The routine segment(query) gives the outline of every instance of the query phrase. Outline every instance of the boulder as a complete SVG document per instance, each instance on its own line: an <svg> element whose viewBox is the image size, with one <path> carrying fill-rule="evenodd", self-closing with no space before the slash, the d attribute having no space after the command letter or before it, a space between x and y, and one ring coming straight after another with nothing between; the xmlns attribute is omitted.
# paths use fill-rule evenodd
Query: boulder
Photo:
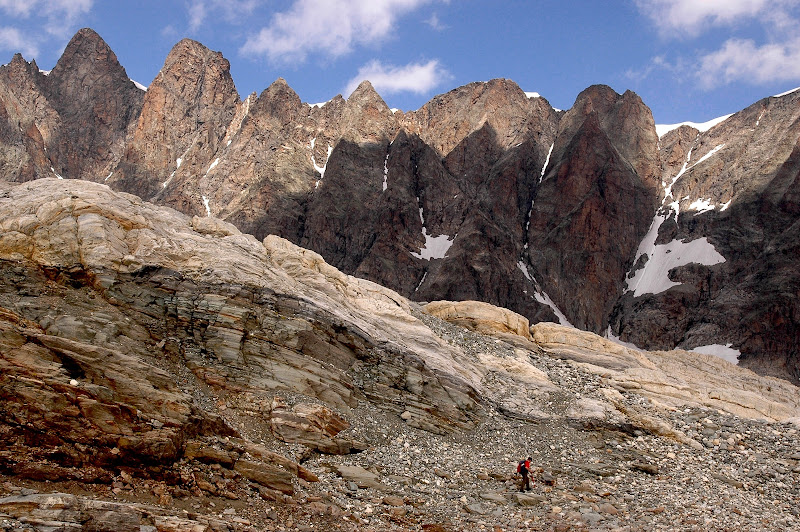
<svg viewBox="0 0 800 532"><path fill-rule="evenodd" d="M330 454L347 454L361 451L367 448L366 444L349 439L335 437L339 432L349 427L349 423L329 408L322 405L303 403L296 404L291 409L277 396L273 401L270 417L271 431L280 439L288 443L300 443L320 452Z"/></svg>
<svg viewBox="0 0 800 532"><path fill-rule="evenodd" d="M478 301L461 301L457 302L445 301L437 301L423 305L423 310L427 313L449 322L463 326L471 330L487 335L508 334L517 335L529 340L531 339L528 320L522 316L506 309Z"/></svg>

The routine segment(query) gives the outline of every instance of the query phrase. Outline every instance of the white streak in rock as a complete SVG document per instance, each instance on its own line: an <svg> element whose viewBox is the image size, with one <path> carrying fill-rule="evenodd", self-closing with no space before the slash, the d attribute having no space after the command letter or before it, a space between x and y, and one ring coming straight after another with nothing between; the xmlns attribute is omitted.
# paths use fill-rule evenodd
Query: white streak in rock
<svg viewBox="0 0 800 532"><path fill-rule="evenodd" d="M310 144L312 150L311 161L314 168L320 175L320 176L315 185L315 188L317 188L320 182L324 177L328 161L332 152L333 148L331 145L328 146L326 160L324 166L319 166L316 162L313 152L314 147L316 138L312 139Z"/></svg>
<svg viewBox="0 0 800 532"><path fill-rule="evenodd" d="M216 158L211 164L206 172L206 175L212 171L219 163L220 159L218 158Z"/></svg>
<svg viewBox="0 0 800 532"><path fill-rule="evenodd" d="M203 203L208 217L212 216L211 215L209 200L206 196L202 196Z"/></svg>
<svg viewBox="0 0 800 532"><path fill-rule="evenodd" d="M384 177L382 191L386 191L388 187L388 164L389 154L387 153L384 164Z"/></svg>
<svg viewBox="0 0 800 532"><path fill-rule="evenodd" d="M554 147L554 142L549 149L545 162L541 170L539 182L541 183L542 180L545 173L551 157L552 152Z"/></svg>
<svg viewBox="0 0 800 532"><path fill-rule="evenodd" d="M566 326L574 328L565 315L557 306L549 295L542 290L538 283L528 270L527 266L521 259L517 264L518 269L522 272L526 279L533 284L535 288L535 292L532 297L538 302L551 308L551 309L558 319L560 324Z"/></svg>
<svg viewBox="0 0 800 532"><path fill-rule="evenodd" d="M538 291L534 295L534 297L538 302L547 306L551 308L559 321L560 324L569 327L576 328L569 321L561 310L557 306L550 297L549 295L542 291Z"/></svg>
<svg viewBox="0 0 800 532"><path fill-rule="evenodd" d="M415 292L417 292L424 282L427 276L428 272L426 270L422 278L415 289Z"/></svg>

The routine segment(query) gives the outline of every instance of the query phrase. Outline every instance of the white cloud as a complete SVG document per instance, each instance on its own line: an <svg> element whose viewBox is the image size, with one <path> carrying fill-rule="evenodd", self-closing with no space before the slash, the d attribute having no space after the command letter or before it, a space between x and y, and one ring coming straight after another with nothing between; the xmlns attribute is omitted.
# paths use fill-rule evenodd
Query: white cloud
<svg viewBox="0 0 800 532"><path fill-rule="evenodd" d="M224 18L227 22L236 24L239 23L247 22L249 17L258 5L258 0L189 0L186 4L189 32L197 32L204 24L209 17L216 16Z"/></svg>
<svg viewBox="0 0 800 532"><path fill-rule="evenodd" d="M296 0L288 11L275 14L269 24L256 35L249 38L241 49L244 54L266 56L271 60L285 62L304 61L310 52L320 52L333 57L341 56L351 51L354 46L376 43L389 37L399 17L435 0Z"/></svg>
<svg viewBox="0 0 800 532"><path fill-rule="evenodd" d="M758 45L751 40L732 39L725 42L720 49L702 57L700 67L697 74L702 87L708 89L736 81L742 81L759 84L777 81L786 81L800 79L800 38L781 43Z"/></svg>
<svg viewBox="0 0 800 532"><path fill-rule="evenodd" d="M779 9L784 5L797 4L795 0L640 0L636 0L637 5L657 26L662 33L669 34L673 33L686 34L694 36L710 26L731 24L744 18L750 18Z"/></svg>
<svg viewBox="0 0 800 532"><path fill-rule="evenodd" d="M43 27L48 34L61 38L68 36L74 30L73 26L83 14L89 13L95 0L0 0L0 9L8 18L35 18L43 20Z"/></svg>
<svg viewBox="0 0 800 532"><path fill-rule="evenodd" d="M0 10L11 16L21 17L28 16L36 1L32 2L25 0L0 0Z"/></svg>
<svg viewBox="0 0 800 532"><path fill-rule="evenodd" d="M385 65L378 61L374 60L361 67L357 75L350 80L343 93L349 95L364 80L369 80L377 92L384 94L392 94L402 92L410 92L418 94L425 94L441 83L450 78L450 74L441 66L438 60L431 60L426 63L413 63L403 66Z"/></svg>
<svg viewBox="0 0 800 532"><path fill-rule="evenodd" d="M699 37L706 34L712 28L728 27L730 31L729 37L707 52L699 53L693 61L681 58L673 62L679 69L670 68L670 62L652 63L640 71L630 71L626 74L632 79L641 75L646 78L654 68L673 70L678 76L688 72L705 90L735 82L759 84L800 79L800 29L799 0L635 0L639 9L654 22L662 36Z"/></svg>
<svg viewBox="0 0 800 532"><path fill-rule="evenodd" d="M37 4L35 13L46 18L45 28L48 33L59 38L65 38L71 36L80 17L90 11L93 5L93 0L41 0L32 3Z"/></svg>
<svg viewBox="0 0 800 532"><path fill-rule="evenodd" d="M16 28L10 27L0 27L0 49L9 50L13 52L21 52L25 57L29 59L38 55L39 51L35 42L29 38L24 37L22 32Z"/></svg>
<svg viewBox="0 0 800 532"><path fill-rule="evenodd" d="M442 23L439 18L437 13L434 13L424 22L433 29L437 31L442 31L449 28L448 26Z"/></svg>
<svg viewBox="0 0 800 532"><path fill-rule="evenodd" d="M187 7L189 23L189 31L194 32L198 30L202 25L206 16L206 4L202 1L191 2Z"/></svg>

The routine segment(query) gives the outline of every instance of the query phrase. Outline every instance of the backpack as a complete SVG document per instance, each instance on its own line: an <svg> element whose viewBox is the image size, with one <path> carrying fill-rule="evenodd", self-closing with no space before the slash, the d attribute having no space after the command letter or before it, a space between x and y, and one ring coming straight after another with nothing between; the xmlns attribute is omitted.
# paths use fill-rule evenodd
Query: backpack
<svg viewBox="0 0 800 532"><path fill-rule="evenodd" d="M525 463L525 460L523 460L518 463L517 469L517 473L523 474L527 473L528 470Z"/></svg>

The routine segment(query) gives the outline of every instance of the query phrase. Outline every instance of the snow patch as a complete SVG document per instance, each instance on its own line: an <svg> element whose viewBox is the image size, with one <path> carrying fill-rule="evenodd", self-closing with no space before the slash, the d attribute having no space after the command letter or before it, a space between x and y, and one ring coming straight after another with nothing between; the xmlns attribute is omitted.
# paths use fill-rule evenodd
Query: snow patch
<svg viewBox="0 0 800 532"><path fill-rule="evenodd" d="M428 260L444 258L455 240L455 236L443 235L435 236L429 235L425 224L423 208L419 207L419 212L422 225L422 232L425 242L419 253L411 252L411 255L417 258ZM419 205L419 199L417 196L417 201Z"/></svg>
<svg viewBox="0 0 800 532"><path fill-rule="evenodd" d="M333 148L331 145L328 145L327 152L326 160L324 165L319 166L316 161L313 152L315 145L316 141L316 137L311 139L310 143L310 147L312 151L311 156L311 161L314 168L320 175L320 176L315 185L315 189L318 187L320 182L324 177L328 161L332 152Z"/></svg>
<svg viewBox="0 0 800 532"><path fill-rule="evenodd" d="M666 125L662 124L658 124L655 126L658 137L661 138L667 133L684 125L687 125L696 129L702 132L708 131L713 127L723 122L732 116L734 114L730 114L713 119L703 123L687 122Z"/></svg>
<svg viewBox="0 0 800 532"><path fill-rule="evenodd" d="M206 196L202 196L202 200L208 217L212 216L211 215L209 200Z"/></svg>
<svg viewBox="0 0 800 532"><path fill-rule="evenodd" d="M691 352L694 352L703 354L716 356L734 364L738 365L741 352L738 350L731 348L731 344L729 343L725 345L715 344L701 346L691 349Z"/></svg>
<svg viewBox="0 0 800 532"><path fill-rule="evenodd" d="M134 80L130 79L130 80L136 87L145 92L149 89L148 88L142 84Z"/></svg>
<svg viewBox="0 0 800 532"><path fill-rule="evenodd" d="M521 259L519 262L518 260L517 266L522 272L528 281L533 282L535 282L534 281L527 268L527 267Z"/></svg>
<svg viewBox="0 0 800 532"><path fill-rule="evenodd" d="M710 211L715 209L715 204L709 199L697 199L690 204L688 208L691 210L698 211L697 214L704 212Z"/></svg>
<svg viewBox="0 0 800 532"><path fill-rule="evenodd" d="M666 244L652 246L652 251L647 254L649 259L645 267L637 271L634 276L627 279L627 291L634 291L634 298L646 294L658 294L682 283L673 282L669 277L669 272L676 268L693 263L709 266L725 262L725 258L719 254L705 236L687 243L676 239ZM654 241L661 223L658 223L653 235L649 232L645 239ZM656 223L655 219L651 228L652 232Z"/></svg>
<svg viewBox="0 0 800 532"><path fill-rule="evenodd" d="M47 76L53 71L51 70L45 70L39 69L39 72L46 76Z"/></svg>
<svg viewBox="0 0 800 532"><path fill-rule="evenodd" d="M63 180L64 178L56 172L52 166L50 168L53 173L56 177L58 179Z"/></svg>
<svg viewBox="0 0 800 532"><path fill-rule="evenodd" d="M427 229L423 226L423 235L425 239L425 243L418 253L411 252L411 255L417 258L428 260L439 259L444 258L452 245L454 241L455 237L451 237L447 235L442 235L434 237L427 233Z"/></svg>
<svg viewBox="0 0 800 532"><path fill-rule="evenodd" d="M328 101L317 103L312 103L314 104L309 103L308 105L313 108L321 108L331 101L332 100L328 100Z"/></svg>
<svg viewBox="0 0 800 532"><path fill-rule="evenodd" d="M104 182L107 182L109 178L113 175L113 171L105 178Z"/></svg>
<svg viewBox="0 0 800 532"><path fill-rule="evenodd" d="M795 92L800 91L800 87L798 87L776 95L772 96L776 98L786 96Z"/></svg>
<svg viewBox="0 0 800 532"><path fill-rule="evenodd" d="M531 98L540 98L541 96L539 93L535 92L525 92L526 97L530 99Z"/></svg>
<svg viewBox="0 0 800 532"><path fill-rule="evenodd" d="M183 158L179 157L176 161L177 168L179 169L181 167L183 160Z"/></svg>

